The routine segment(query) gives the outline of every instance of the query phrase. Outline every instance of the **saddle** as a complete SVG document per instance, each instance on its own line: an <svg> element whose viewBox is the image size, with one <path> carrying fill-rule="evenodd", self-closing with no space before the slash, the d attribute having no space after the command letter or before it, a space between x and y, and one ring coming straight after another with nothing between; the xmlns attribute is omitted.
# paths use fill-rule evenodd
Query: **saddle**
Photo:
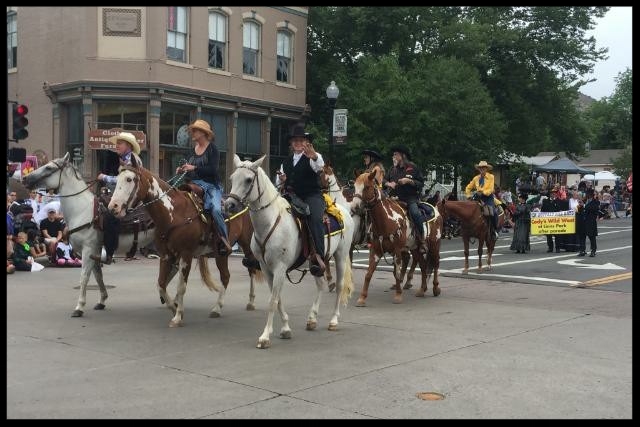
<svg viewBox="0 0 640 427"><path fill-rule="evenodd" d="M428 235L429 231L428 227L430 222L432 222L435 218L435 208L432 204L422 201L418 201L418 207L420 211L421 215L421 219L420 224L414 224L414 238L419 236L415 234L418 227L422 227L426 225L425 234L425 239ZM406 203L399 200L396 201L408 214L408 208ZM414 222L410 215L406 215L413 223Z"/></svg>
<svg viewBox="0 0 640 427"><path fill-rule="evenodd" d="M146 232L148 230L154 227L153 221L145 209L138 209L127 212L125 216L120 219L120 233L130 233L134 235L132 246L126 254L127 257L132 257L137 253L138 235L140 231ZM104 231L104 218L108 211L107 207L111 199L111 194L106 194L102 193L98 199L98 212L96 225L99 230Z"/></svg>

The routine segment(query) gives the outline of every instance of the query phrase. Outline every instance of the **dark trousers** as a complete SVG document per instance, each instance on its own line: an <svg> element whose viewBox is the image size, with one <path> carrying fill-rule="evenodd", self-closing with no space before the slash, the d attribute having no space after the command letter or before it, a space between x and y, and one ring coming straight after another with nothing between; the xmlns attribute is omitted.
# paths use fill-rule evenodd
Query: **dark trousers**
<svg viewBox="0 0 640 427"><path fill-rule="evenodd" d="M103 227L104 225L104 234L103 241L107 257L112 257L118 247L119 242L120 224L120 220L114 216L109 213L105 215Z"/></svg>
<svg viewBox="0 0 640 427"><path fill-rule="evenodd" d="M585 233L581 233L577 236L579 236L579 248L580 252L586 252L586 239L587 235ZM589 235L590 246L591 252L596 252L597 248L596 240L596 236Z"/></svg>
<svg viewBox="0 0 640 427"><path fill-rule="evenodd" d="M308 220L311 233L317 253L324 259L324 233L325 233L323 221L323 216L325 209L325 203L321 193L308 195L302 199L309 205L310 211L310 215Z"/></svg>

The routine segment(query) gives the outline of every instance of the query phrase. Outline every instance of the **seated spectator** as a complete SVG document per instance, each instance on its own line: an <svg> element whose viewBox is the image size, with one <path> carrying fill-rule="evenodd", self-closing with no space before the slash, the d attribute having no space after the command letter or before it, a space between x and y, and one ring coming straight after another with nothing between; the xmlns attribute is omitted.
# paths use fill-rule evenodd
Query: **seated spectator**
<svg viewBox="0 0 640 427"><path fill-rule="evenodd" d="M56 265L61 266L80 267L82 264L82 262L73 251L72 245L68 242L68 235L65 233L57 244L56 249Z"/></svg>
<svg viewBox="0 0 640 427"><path fill-rule="evenodd" d="M29 230L27 233L27 242L30 246L30 251L31 255L37 262L41 262L45 261L47 257L46 248L44 244L39 241L38 236L38 230Z"/></svg>
<svg viewBox="0 0 640 427"><path fill-rule="evenodd" d="M19 271L31 271L31 266L33 262L33 259L30 252L30 247L27 241L27 234L21 231L16 237L16 241L12 258L15 269Z"/></svg>
<svg viewBox="0 0 640 427"><path fill-rule="evenodd" d="M54 258L56 251L56 244L62 237L65 226L61 219L57 218L57 210L49 208L47 214L47 218L43 219L40 224L40 230L44 239L44 241L47 246L49 255Z"/></svg>
<svg viewBox="0 0 640 427"><path fill-rule="evenodd" d="M12 262L12 260L8 259L7 260L7 274L13 274L15 271L15 267Z"/></svg>

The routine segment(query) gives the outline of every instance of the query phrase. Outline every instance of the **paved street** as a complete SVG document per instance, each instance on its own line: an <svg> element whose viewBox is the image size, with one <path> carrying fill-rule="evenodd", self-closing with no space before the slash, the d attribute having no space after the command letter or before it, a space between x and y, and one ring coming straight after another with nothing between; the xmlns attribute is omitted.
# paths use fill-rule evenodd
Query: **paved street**
<svg viewBox="0 0 640 427"><path fill-rule="evenodd" d="M441 295L418 298L405 291L403 304L391 304L390 272L375 273L365 309L353 306L365 275L363 269L354 269L355 293L343 312L337 333L326 330L335 293L323 293L317 331L305 331L306 317L314 295L314 285L308 276L298 285L285 284L283 298L293 332L291 341L277 338L281 323L276 314L271 349L261 350L254 348L266 321L267 285L257 286L256 311L245 311L248 295L248 276L237 256L230 259L232 279L221 319L207 317L216 297L201 284L198 274L193 274L185 299L185 326L168 329L171 313L160 305L155 285L157 260L122 262L104 268L110 295L104 312L90 309L98 300L97 290L88 291L87 311L84 318L71 318L78 294L79 269L48 268L37 273L7 275L7 418L630 418L632 414L632 293L591 288L561 287L457 277L441 277ZM444 400L426 402L415 395L425 392L442 393Z"/></svg>

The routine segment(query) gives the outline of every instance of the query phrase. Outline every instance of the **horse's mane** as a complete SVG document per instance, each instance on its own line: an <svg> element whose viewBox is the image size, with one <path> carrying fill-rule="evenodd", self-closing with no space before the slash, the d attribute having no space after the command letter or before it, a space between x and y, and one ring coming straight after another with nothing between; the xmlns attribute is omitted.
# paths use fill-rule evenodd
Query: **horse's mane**
<svg viewBox="0 0 640 427"><path fill-rule="evenodd" d="M260 180L260 186L265 189L261 200L263 204L275 198L274 204L278 207L280 213L286 213L290 206L289 202L283 197L281 197L279 191L271 181L263 168L259 166L256 171ZM251 161L242 161L241 165L246 168L251 169L252 163ZM277 194L280 197L276 197Z"/></svg>

